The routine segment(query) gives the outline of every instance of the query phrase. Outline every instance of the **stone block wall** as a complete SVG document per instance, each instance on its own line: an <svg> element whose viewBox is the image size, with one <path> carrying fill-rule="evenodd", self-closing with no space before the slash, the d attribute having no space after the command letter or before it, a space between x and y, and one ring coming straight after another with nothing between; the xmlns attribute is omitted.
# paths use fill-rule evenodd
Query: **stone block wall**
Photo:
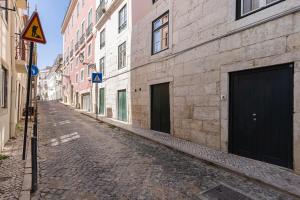
<svg viewBox="0 0 300 200"><path fill-rule="evenodd" d="M132 118L133 126L150 129L150 86L159 83L170 82L171 132L174 136L195 142L217 150L228 151L228 122L229 72L287 63L295 63L294 89L294 167L296 172L300 174L300 66L300 11L293 11L300 6L300 1L288 0L239 20L235 20L235 4L228 0L221 1L189 0L183 2L179 0L171 1L166 0L157 2L146 16L133 25L132 63L133 69L131 73L131 85L132 91L139 88L138 92L132 92ZM151 25L154 20L168 9L170 13L170 40L169 49L156 55L151 55Z"/></svg>

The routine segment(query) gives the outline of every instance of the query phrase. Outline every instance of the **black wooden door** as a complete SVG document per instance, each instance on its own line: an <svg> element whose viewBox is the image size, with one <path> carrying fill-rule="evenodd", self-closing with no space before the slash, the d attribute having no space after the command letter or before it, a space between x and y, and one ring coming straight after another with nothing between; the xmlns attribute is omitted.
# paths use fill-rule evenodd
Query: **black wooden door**
<svg viewBox="0 0 300 200"><path fill-rule="evenodd" d="M292 64L282 65L238 72L230 73L230 123L229 146L231 153L290 168L293 168L293 67Z"/></svg>
<svg viewBox="0 0 300 200"><path fill-rule="evenodd" d="M170 133L170 108L169 87L169 83L162 83L164 84L160 84L151 86L151 129L154 130L167 133Z"/></svg>

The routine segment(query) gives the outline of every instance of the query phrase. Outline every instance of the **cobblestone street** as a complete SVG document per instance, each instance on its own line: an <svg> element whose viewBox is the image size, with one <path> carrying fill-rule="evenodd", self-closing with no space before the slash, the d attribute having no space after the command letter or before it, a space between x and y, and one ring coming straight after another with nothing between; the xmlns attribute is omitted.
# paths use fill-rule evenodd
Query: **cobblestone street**
<svg viewBox="0 0 300 200"><path fill-rule="evenodd" d="M10 140L5 146L3 151L2 154L8 156L8 158L3 160L0 159L0 200L14 200L19 199L19 196L22 189L22 186L24 174L25 161L22 160L22 143L23 145L22 129L18 129L20 130L17 130L17 136L19 137Z"/></svg>
<svg viewBox="0 0 300 200"><path fill-rule="evenodd" d="M210 190L220 185L224 186L234 194L230 200L241 199L270 199L287 200L296 199L266 186L203 162L199 160L161 145L103 123L101 123L70 109L61 104L53 102L41 102L39 112L39 190L34 194L33 199L51 199L55 200L64 199L70 200L81 199L91 200L96 199L217 199L218 189ZM224 200L229 199L224 196Z"/></svg>

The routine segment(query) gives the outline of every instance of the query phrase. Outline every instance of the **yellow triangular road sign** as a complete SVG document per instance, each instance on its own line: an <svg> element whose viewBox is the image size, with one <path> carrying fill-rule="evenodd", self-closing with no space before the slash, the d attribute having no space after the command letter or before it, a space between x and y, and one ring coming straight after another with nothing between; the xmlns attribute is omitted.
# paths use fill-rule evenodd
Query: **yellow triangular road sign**
<svg viewBox="0 0 300 200"><path fill-rule="evenodd" d="M46 43L46 39L40 22L39 16L37 12L34 12L31 17L28 24L26 26L22 34L22 37L24 40L28 40L34 42L41 43L45 44Z"/></svg>

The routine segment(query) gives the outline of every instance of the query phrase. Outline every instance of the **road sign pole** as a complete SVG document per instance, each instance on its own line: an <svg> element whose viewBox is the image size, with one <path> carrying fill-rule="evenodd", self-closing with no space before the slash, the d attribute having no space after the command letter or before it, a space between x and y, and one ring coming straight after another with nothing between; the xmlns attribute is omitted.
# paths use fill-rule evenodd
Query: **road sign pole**
<svg viewBox="0 0 300 200"><path fill-rule="evenodd" d="M29 61L28 71L27 90L26 108L25 123L24 133L23 146L23 151L22 158L24 161L26 157L26 153L27 137L28 125L29 107L30 98L31 88L31 71L33 56L34 43L32 42L30 42L30 46Z"/></svg>
<svg viewBox="0 0 300 200"><path fill-rule="evenodd" d="M96 109L96 119L98 119L98 115L99 111L98 113L99 107L98 108L99 103L98 105L99 101L98 103L99 94L98 87L98 83L96 83L96 89L95 93L96 97L95 100L96 98L96 107L95 105Z"/></svg>

